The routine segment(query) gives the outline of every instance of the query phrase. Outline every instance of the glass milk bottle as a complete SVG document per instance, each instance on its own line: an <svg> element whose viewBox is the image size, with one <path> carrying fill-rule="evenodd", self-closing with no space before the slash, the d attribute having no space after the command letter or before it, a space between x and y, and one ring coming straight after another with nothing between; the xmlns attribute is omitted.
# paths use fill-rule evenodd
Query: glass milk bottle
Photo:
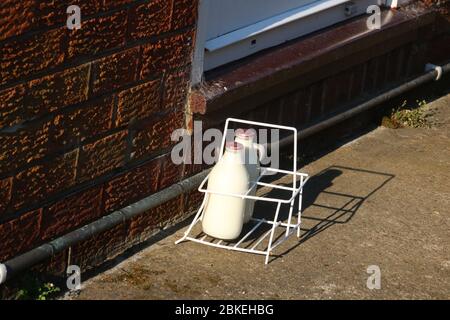
<svg viewBox="0 0 450 320"><path fill-rule="evenodd" d="M243 227L246 204L245 199L234 197L209 193L209 198L206 205L202 221L203 232L212 237L225 240L233 240L239 237ZM243 160L244 154L244 148L241 144L234 142L229 142L222 157L210 173L208 181L208 190L224 193L229 193L243 195L247 193L249 186L249 177Z"/></svg>
<svg viewBox="0 0 450 320"><path fill-rule="evenodd" d="M264 156L265 152L265 148L263 146L256 143L256 131L252 129L244 130L246 129L237 129L236 132L236 136L235 141L243 145L245 152L245 163L247 171L249 175L250 181L250 185L258 179L260 175L260 160ZM253 213L255 202L254 200L246 199L246 207L244 217L244 224L250 221L253 215ZM256 194L256 185L248 195L255 196ZM259 151L259 157L257 156Z"/></svg>

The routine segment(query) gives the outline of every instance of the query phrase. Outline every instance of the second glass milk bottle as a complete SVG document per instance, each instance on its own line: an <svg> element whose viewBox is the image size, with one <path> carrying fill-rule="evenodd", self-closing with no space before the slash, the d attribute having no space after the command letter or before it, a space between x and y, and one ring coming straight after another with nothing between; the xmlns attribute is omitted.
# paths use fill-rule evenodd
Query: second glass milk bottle
<svg viewBox="0 0 450 320"><path fill-rule="evenodd" d="M256 181L259 177L261 172L260 167L260 161L265 155L265 147L256 143L256 131L252 129L237 129L236 132L236 136L235 141L243 145L245 152L245 163L247 171L249 175L250 180L250 184ZM248 223L252 219L255 201L247 198L246 203L246 207L244 217L244 223ZM256 194L256 185L251 191L248 195L255 196Z"/></svg>

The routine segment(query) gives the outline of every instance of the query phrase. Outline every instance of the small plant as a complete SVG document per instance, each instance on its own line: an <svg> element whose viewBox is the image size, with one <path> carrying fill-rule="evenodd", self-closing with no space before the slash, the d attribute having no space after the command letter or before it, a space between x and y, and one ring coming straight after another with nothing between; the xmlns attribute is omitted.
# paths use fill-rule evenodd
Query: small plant
<svg viewBox="0 0 450 320"><path fill-rule="evenodd" d="M60 292L60 288L56 286L50 282L43 282L35 276L31 275L32 274L27 274L21 279L20 284L20 291L19 289L14 299L21 300L45 300L49 299L53 297Z"/></svg>
<svg viewBox="0 0 450 320"><path fill-rule="evenodd" d="M413 108L408 107L408 102L405 100L400 107L391 110L390 115L383 118L382 125L389 128L398 128L407 127L416 128L425 127L429 127L429 124L427 120L428 116L425 111L426 101L424 100L419 101L419 100L416 101L417 107Z"/></svg>
<svg viewBox="0 0 450 320"><path fill-rule="evenodd" d="M37 300L46 300L54 296L59 292L60 292L60 288L55 286L53 283L45 283L39 288L38 289L38 293Z"/></svg>

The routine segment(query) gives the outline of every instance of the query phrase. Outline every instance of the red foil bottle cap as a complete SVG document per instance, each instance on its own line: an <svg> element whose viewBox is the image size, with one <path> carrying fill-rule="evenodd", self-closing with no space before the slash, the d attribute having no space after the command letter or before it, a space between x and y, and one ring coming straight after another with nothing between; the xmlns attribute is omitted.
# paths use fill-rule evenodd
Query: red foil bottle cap
<svg viewBox="0 0 450 320"><path fill-rule="evenodd" d="M240 138L245 140L249 140L255 137L256 135L256 133L254 129L237 129L236 132L236 136Z"/></svg>
<svg viewBox="0 0 450 320"><path fill-rule="evenodd" d="M226 143L226 150L230 151L235 152L239 151L243 149L243 145L239 143L235 142L230 142Z"/></svg>

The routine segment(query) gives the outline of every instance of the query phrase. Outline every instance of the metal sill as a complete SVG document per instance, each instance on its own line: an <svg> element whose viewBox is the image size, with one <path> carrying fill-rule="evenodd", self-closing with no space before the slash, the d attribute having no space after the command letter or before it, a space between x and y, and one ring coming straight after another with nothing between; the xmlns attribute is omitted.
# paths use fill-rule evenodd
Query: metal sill
<svg viewBox="0 0 450 320"><path fill-rule="evenodd" d="M222 36L208 40L205 44L205 59L204 70L206 71L274 46L348 19L360 15L365 14L368 6L379 2L376 0L356 0L352 1L344 0L321 0L283 13L251 25L226 34Z"/></svg>
<svg viewBox="0 0 450 320"><path fill-rule="evenodd" d="M246 27L242 28L206 42L205 49L211 52L218 50L235 43L241 41L257 36L262 33L267 32L300 19L306 17L347 2L349 0L335 0L333 1L323 0L318 2L297 8Z"/></svg>

